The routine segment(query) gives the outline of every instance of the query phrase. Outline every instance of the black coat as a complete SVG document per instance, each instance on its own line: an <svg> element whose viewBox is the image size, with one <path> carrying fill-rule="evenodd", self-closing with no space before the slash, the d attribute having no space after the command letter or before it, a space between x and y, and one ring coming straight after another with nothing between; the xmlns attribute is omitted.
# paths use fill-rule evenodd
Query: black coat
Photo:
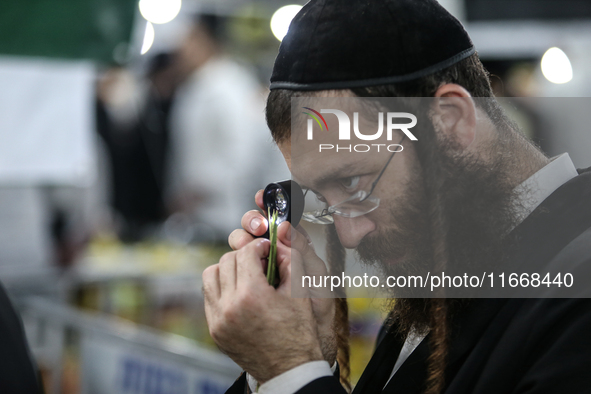
<svg viewBox="0 0 591 394"><path fill-rule="evenodd" d="M474 299L451 323L452 333L444 394L576 394L591 393L591 298L545 298L541 299ZM583 282L590 279L591 261L591 172L587 172L569 181L550 196L515 229L519 245L511 253L512 261L528 262L536 262L535 267L560 266L573 273L575 280ZM428 335L402 365L384 389L383 393L402 394L418 394L423 392L427 373L427 358L429 354ZM379 393L382 387L373 387L379 367L390 354L399 354L403 340L392 334L384 333L374 354L353 392L359 394ZM336 377L324 377L314 381L299 390L296 394L345 394ZM243 375L226 394L243 394L245 380ZM580 297L590 297L591 289L589 285L589 290Z"/></svg>
<svg viewBox="0 0 591 394"><path fill-rule="evenodd" d="M19 316L14 309L2 286L0 284L0 393L7 394L34 394L41 393L42 389L38 377L37 370L31 358L24 332L23 326Z"/></svg>

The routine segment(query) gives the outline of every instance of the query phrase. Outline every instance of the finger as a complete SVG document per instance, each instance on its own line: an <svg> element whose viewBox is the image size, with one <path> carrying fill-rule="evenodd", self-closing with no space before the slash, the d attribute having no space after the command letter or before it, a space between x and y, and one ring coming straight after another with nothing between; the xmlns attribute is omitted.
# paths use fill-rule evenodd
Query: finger
<svg viewBox="0 0 591 394"><path fill-rule="evenodd" d="M267 220L260 212L255 210L251 210L244 214L241 221L241 225L245 231L255 236L262 236L267 230L268 224Z"/></svg>
<svg viewBox="0 0 591 394"><path fill-rule="evenodd" d="M277 288L277 291L286 296L294 298L309 298L311 295L310 286L308 285L307 278L310 275L305 272L304 263L302 257L298 251L287 247L286 245L278 245L278 255L277 260L280 279L280 282Z"/></svg>
<svg viewBox="0 0 591 394"><path fill-rule="evenodd" d="M255 195L255 202L258 207L264 211L265 211L265 209L263 201L263 194L264 190L260 189Z"/></svg>
<svg viewBox="0 0 591 394"><path fill-rule="evenodd" d="M280 224L280 228L277 230L282 232L282 237L279 243L288 247L286 252L282 248L280 253L291 253L296 250L301 255L302 259L303 269L306 275L326 275L327 271L326 266L323 260L319 258L315 252L313 245L307 235L302 233L303 229L298 226L294 232L292 227L287 222L284 226L282 222L283 228ZM292 271L292 276L296 276ZM290 233L294 235L289 235Z"/></svg>
<svg viewBox="0 0 591 394"><path fill-rule="evenodd" d="M211 293L207 288L204 281L203 289L204 297L204 306L205 316L207 323L209 327L213 327L215 323L216 318L220 315L218 311L218 298L215 298L210 295L207 295Z"/></svg>
<svg viewBox="0 0 591 394"><path fill-rule="evenodd" d="M302 255L305 258L312 255L316 256L314 248L311 239L305 230L299 225L293 232L293 228L289 222L282 222L278 228L278 240L290 247L299 251Z"/></svg>
<svg viewBox="0 0 591 394"><path fill-rule="evenodd" d="M232 232L228 238L229 245L233 250L237 250L242 248L255 239L253 235L242 229L237 229Z"/></svg>
<svg viewBox="0 0 591 394"><path fill-rule="evenodd" d="M212 302L208 302L207 298L205 298L204 308L206 321L207 321L207 326L212 327L214 323L214 319L218 316L218 313L216 313L216 305L211 303Z"/></svg>
<svg viewBox="0 0 591 394"><path fill-rule="evenodd" d="M317 288L313 283L323 283L323 279L328 273L324 262L318 257L310 258L306 259L295 249L290 248L282 244L278 244L278 255L277 259L280 278L280 284L277 288L295 298L329 298L334 296L331 292L330 286L321 286Z"/></svg>
<svg viewBox="0 0 591 394"><path fill-rule="evenodd" d="M219 273L221 296L228 293L233 293L233 291L236 287L236 252L230 252L223 255L218 264L219 268Z"/></svg>
<svg viewBox="0 0 591 394"><path fill-rule="evenodd" d="M304 228L303 228L300 223L296 228L296 230L304 236L308 243L308 244L313 245L312 240L310 236Z"/></svg>
<svg viewBox="0 0 591 394"><path fill-rule="evenodd" d="M298 252L282 244L278 243L277 254L277 265L280 281L278 288L278 290L283 291L289 294L291 293L291 285L292 269L295 269L296 273L300 278L304 273L301 258Z"/></svg>
<svg viewBox="0 0 591 394"><path fill-rule="evenodd" d="M210 303L217 303L217 301L220 297L221 294L219 278L219 267L217 263L208 267L203 271L202 275L203 289L203 293L206 305Z"/></svg>
<svg viewBox="0 0 591 394"><path fill-rule="evenodd" d="M241 229L237 229L232 232L229 237L229 244L232 249L236 251L244 247L256 239L256 238L246 231ZM264 270L267 264L266 259L261 259L261 266Z"/></svg>
<svg viewBox="0 0 591 394"><path fill-rule="evenodd" d="M266 258L269 254L270 242L266 239L256 239L238 251L236 257L237 265L236 269L238 281L237 286L239 286L243 283L251 283L257 285L262 285L261 280L267 283L266 276L261 267L261 260Z"/></svg>

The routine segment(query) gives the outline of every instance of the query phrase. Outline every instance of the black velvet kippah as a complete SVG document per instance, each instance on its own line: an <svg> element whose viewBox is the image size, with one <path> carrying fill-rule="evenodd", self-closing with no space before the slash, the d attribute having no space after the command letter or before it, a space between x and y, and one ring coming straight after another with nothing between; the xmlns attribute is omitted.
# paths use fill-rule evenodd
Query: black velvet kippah
<svg viewBox="0 0 591 394"><path fill-rule="evenodd" d="M293 20L279 50L272 73L270 89L313 90L338 89L370 86L408 81L428 75L443 69L473 54L475 50L469 37L462 25L435 0L312 0L306 4Z"/></svg>

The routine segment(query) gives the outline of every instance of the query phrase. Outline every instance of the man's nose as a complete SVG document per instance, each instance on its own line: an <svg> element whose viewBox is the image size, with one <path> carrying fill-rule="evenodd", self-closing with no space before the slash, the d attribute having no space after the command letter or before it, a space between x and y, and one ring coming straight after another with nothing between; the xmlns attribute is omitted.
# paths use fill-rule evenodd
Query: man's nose
<svg viewBox="0 0 591 394"><path fill-rule="evenodd" d="M357 247L363 238L368 234L376 229L376 224L365 215L354 218L347 218L337 215L333 215L336 230L338 234L341 244L346 248L352 249Z"/></svg>

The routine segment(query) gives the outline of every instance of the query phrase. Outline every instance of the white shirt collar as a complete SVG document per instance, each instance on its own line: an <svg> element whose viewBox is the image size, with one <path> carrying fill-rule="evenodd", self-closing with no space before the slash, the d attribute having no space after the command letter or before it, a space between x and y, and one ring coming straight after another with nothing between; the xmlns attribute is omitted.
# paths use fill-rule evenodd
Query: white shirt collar
<svg viewBox="0 0 591 394"><path fill-rule="evenodd" d="M551 159L549 163L527 179L516 188L518 208L519 222L523 220L549 196L562 185L578 175L575 167L568 153L564 153Z"/></svg>

